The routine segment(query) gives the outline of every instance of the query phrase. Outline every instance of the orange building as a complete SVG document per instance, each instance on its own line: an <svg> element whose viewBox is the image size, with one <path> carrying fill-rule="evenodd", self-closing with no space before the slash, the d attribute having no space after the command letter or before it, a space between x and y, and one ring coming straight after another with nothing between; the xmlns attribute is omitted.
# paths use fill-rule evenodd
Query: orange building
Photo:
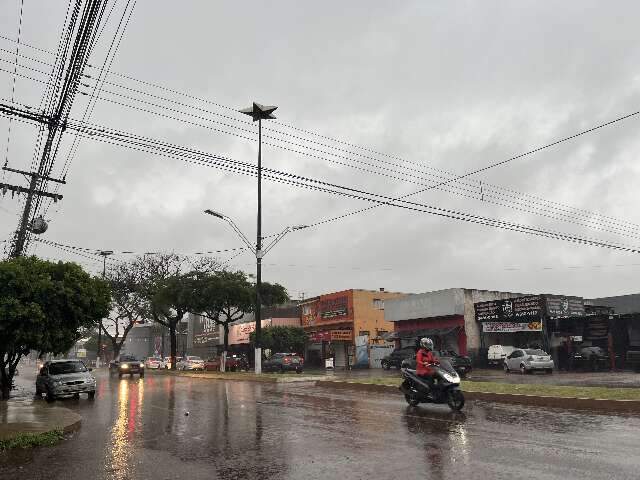
<svg viewBox="0 0 640 480"><path fill-rule="evenodd" d="M305 357L307 365L323 366L326 359L333 357L335 368L370 367L379 365L378 355L380 347L385 350L392 347L384 340L384 335L393 331L393 323L384 320L384 300L399 297L405 294L392 292L351 289L311 298L301 303L301 324L309 336Z"/></svg>

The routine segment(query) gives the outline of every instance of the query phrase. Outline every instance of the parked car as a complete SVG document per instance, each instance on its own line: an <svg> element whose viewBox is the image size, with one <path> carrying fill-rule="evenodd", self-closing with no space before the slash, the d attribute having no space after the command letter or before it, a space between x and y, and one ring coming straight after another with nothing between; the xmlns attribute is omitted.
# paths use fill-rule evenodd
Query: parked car
<svg viewBox="0 0 640 480"><path fill-rule="evenodd" d="M171 369L171 357L164 357L164 358L159 368L164 369ZM182 360L182 356L176 356L176 367L181 360Z"/></svg>
<svg viewBox="0 0 640 480"><path fill-rule="evenodd" d="M504 361L504 369L506 373L513 371L518 370L523 374L532 372L536 370L541 370L547 373L552 373L554 367L554 363L551 357L545 352L539 349L515 349L512 353L508 355Z"/></svg>
<svg viewBox="0 0 640 480"><path fill-rule="evenodd" d="M148 357L145 361L145 368L150 369L159 369L162 362L162 358L160 357Z"/></svg>
<svg viewBox="0 0 640 480"><path fill-rule="evenodd" d="M304 362L302 357L295 353L275 353L268 359L264 361L262 367L264 371L268 371L284 373L286 371L294 371L299 374L303 372L303 366Z"/></svg>
<svg viewBox="0 0 640 480"><path fill-rule="evenodd" d="M242 354L228 354L226 361L226 370L228 371L249 370L249 364L248 360L246 356Z"/></svg>
<svg viewBox="0 0 640 480"><path fill-rule="evenodd" d="M204 361L201 357L195 356L186 356L178 362L176 368L183 371L190 370L204 370Z"/></svg>
<svg viewBox="0 0 640 480"><path fill-rule="evenodd" d="M600 347L594 346L587 346L583 347L579 347L569 355L570 369L582 367L583 368L587 368L593 371L597 371L608 367L610 361L606 351Z"/></svg>
<svg viewBox="0 0 640 480"><path fill-rule="evenodd" d="M114 360L109 364L110 373L117 373L120 378L127 373L131 376L138 373L140 377L144 377L145 365L142 361L131 355L121 355L118 360Z"/></svg>
<svg viewBox="0 0 640 480"><path fill-rule="evenodd" d="M454 351L448 350L433 351L434 353L439 360L444 360L448 361L457 373L462 377L466 376L470 372L472 371L471 359L469 357L460 355ZM406 358L402 361L401 367L404 368L416 369L416 357L415 353L412 357Z"/></svg>
<svg viewBox="0 0 640 480"><path fill-rule="evenodd" d="M488 350L488 365L495 365L499 366L504 364L504 361L508 355L510 355L515 349L515 347L511 346L495 345L491 345Z"/></svg>
<svg viewBox="0 0 640 480"><path fill-rule="evenodd" d="M381 364L382 368L387 370L393 367L400 369L402 365L403 360L415 358L416 352L416 348L412 346L410 347L404 347L399 349L395 349L392 353L386 356L381 360Z"/></svg>
<svg viewBox="0 0 640 480"><path fill-rule="evenodd" d="M90 399L94 399L96 388L96 380L91 371L82 361L73 359L50 360L44 363L36 378L36 395L41 396L45 393L47 401L52 401L56 398L66 396L72 396L79 398L80 393L87 393Z"/></svg>
<svg viewBox="0 0 640 480"><path fill-rule="evenodd" d="M218 357L211 357L205 361L203 366L205 371L219 371L220 369L221 359Z"/></svg>

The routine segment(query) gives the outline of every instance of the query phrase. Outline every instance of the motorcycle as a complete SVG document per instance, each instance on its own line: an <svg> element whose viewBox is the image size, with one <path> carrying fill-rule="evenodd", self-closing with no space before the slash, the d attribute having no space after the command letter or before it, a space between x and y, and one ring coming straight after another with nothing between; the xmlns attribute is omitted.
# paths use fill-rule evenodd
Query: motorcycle
<svg viewBox="0 0 640 480"><path fill-rule="evenodd" d="M465 401L463 393L460 389L460 377L448 361L443 360L438 364L434 364L430 365L434 372L433 379L433 388L422 378L416 374L416 370L411 369L403 362L401 369L404 380L399 389L405 395L405 399L409 405L416 406L421 403L446 404L454 411L459 411L463 408Z"/></svg>

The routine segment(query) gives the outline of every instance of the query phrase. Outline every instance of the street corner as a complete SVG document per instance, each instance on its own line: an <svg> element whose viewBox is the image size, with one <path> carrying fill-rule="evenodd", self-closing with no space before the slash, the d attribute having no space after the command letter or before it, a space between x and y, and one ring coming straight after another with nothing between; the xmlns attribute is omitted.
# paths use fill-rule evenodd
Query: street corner
<svg viewBox="0 0 640 480"><path fill-rule="evenodd" d="M66 408L55 406L51 406L37 402L30 404L20 404L9 402L0 408L0 441L8 441L25 434L44 434L50 432L70 433L80 428L82 420L80 415Z"/></svg>

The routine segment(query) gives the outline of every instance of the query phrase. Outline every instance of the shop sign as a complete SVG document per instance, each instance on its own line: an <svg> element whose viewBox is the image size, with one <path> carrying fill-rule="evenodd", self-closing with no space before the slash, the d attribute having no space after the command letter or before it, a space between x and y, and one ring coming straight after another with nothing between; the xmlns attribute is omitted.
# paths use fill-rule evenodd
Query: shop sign
<svg viewBox="0 0 640 480"><path fill-rule="evenodd" d="M483 302L475 303L474 305L476 321L483 322L505 322L519 323L539 319L541 314L541 300L539 295L530 295L521 297Z"/></svg>
<svg viewBox="0 0 640 480"><path fill-rule="evenodd" d="M545 305L545 312L548 317L552 319L559 318L580 317L585 315L585 311L583 298L579 297L572 297L553 295L544 295Z"/></svg>
<svg viewBox="0 0 640 480"><path fill-rule="evenodd" d="M242 344L246 344L250 343L250 334L255 331L255 322L240 323L242 324L231 325L229 331L229 345ZM271 326L271 319L261 320L261 325L262 329L266 328Z"/></svg>
<svg viewBox="0 0 640 480"><path fill-rule="evenodd" d="M312 343L320 343L324 341L328 341L327 342L331 341L331 332L329 331L323 331L319 332L314 332L309 334L309 341Z"/></svg>
<svg viewBox="0 0 640 480"><path fill-rule="evenodd" d="M331 337L331 341L351 341L352 339L352 330L332 330L330 331Z"/></svg>
<svg viewBox="0 0 640 480"><path fill-rule="evenodd" d="M527 323L513 322L484 322L482 325L484 333L508 333L515 332L542 331L542 321L532 321Z"/></svg>
<svg viewBox="0 0 640 480"><path fill-rule="evenodd" d="M193 326L194 330L193 339L193 344L197 346L210 345L216 345L220 343L220 328L214 320L198 315L195 319Z"/></svg>
<svg viewBox="0 0 640 480"><path fill-rule="evenodd" d="M323 299L320 301L319 310L319 314L322 319L333 319L341 317L346 317L348 314L348 295L338 297Z"/></svg>

